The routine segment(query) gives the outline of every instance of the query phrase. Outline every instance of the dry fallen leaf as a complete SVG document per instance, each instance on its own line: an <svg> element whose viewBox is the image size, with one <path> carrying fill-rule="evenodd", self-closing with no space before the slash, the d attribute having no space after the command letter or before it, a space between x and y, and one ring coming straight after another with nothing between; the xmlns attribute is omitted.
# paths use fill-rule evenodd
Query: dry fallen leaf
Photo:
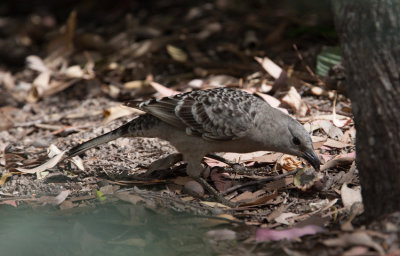
<svg viewBox="0 0 400 256"><path fill-rule="evenodd" d="M327 120L318 120L314 122L314 124L319 125L320 129L321 127L325 133L331 138L337 140L341 140L343 133L341 129L335 126L334 126L332 122Z"/></svg>
<svg viewBox="0 0 400 256"><path fill-rule="evenodd" d="M208 85L210 87L224 87L232 85L236 85L236 87L239 83L239 79L235 77L228 75L213 75L204 80L204 85Z"/></svg>
<svg viewBox="0 0 400 256"><path fill-rule="evenodd" d="M174 90L166 87L158 83L154 82L150 82L150 84L156 91L160 93L162 97L167 97L175 95L181 93L179 92Z"/></svg>
<svg viewBox="0 0 400 256"><path fill-rule="evenodd" d="M334 116L332 115L316 115L318 116L314 116L298 117L299 121L304 122L319 120L327 120L332 121L332 120ZM351 121L351 118L348 117L343 115L336 114L336 118L339 120L346 120L346 122Z"/></svg>
<svg viewBox="0 0 400 256"><path fill-rule="evenodd" d="M216 202L200 201L201 204L211 207L216 208L214 207L225 208L230 208L230 207L220 203Z"/></svg>
<svg viewBox="0 0 400 256"><path fill-rule="evenodd" d="M32 83L32 87L30 92L27 98L28 101L32 103L36 102L44 93L46 91L49 89L50 77L50 73L48 72L45 72L41 73L36 77Z"/></svg>
<svg viewBox="0 0 400 256"><path fill-rule="evenodd" d="M336 111L336 107L337 93L335 92L334 100L333 102L332 119L333 124L338 127L342 127L350 123L351 122L351 118L343 119L341 120L337 118Z"/></svg>
<svg viewBox="0 0 400 256"><path fill-rule="evenodd" d="M351 146L354 146L351 144L343 143L343 142L331 139L328 138L326 142L322 145L333 148L343 148Z"/></svg>
<svg viewBox="0 0 400 256"><path fill-rule="evenodd" d="M8 177L10 177L12 174L8 172L4 172L1 177L0 182L0 187L4 185Z"/></svg>
<svg viewBox="0 0 400 256"><path fill-rule="evenodd" d="M210 177L218 191L222 192L232 187L232 180L228 179L225 178L226 175L223 173L219 173L217 169L218 168L213 168L211 171Z"/></svg>
<svg viewBox="0 0 400 256"><path fill-rule="evenodd" d="M43 92L42 96L45 97L47 97L55 94L62 91L71 86L80 80L81 79L75 78L72 78L68 79L60 81L52 80L48 88L44 91Z"/></svg>
<svg viewBox="0 0 400 256"><path fill-rule="evenodd" d="M64 154L65 156L66 151L63 151L63 152L55 156L44 163L43 164L31 169L20 168L16 168L16 170L17 170L24 173L29 173L34 174L32 173L42 172L48 169L53 167L59 163L63 158Z"/></svg>
<svg viewBox="0 0 400 256"><path fill-rule="evenodd" d="M252 199L246 202L240 203L240 206L257 206L264 205L269 202L276 198L278 195L278 194L277 190L274 190L273 193L263 194L260 195L262 196L255 197ZM264 192L264 190L260 190L260 192ZM258 193L257 191L256 193Z"/></svg>
<svg viewBox="0 0 400 256"><path fill-rule="evenodd" d="M347 247L357 245L361 245L369 247L375 249L380 255L384 255L384 251L382 247L377 243L373 241L371 237L364 231L357 231L359 232L351 233L352 234L345 233L341 235L337 238L327 239L322 242L325 245L331 247Z"/></svg>
<svg viewBox="0 0 400 256"><path fill-rule="evenodd" d="M306 129L308 133L312 134L314 131L319 129L320 127L317 123L313 121L314 122L307 122L303 124L304 128Z"/></svg>
<svg viewBox="0 0 400 256"><path fill-rule="evenodd" d="M262 99L268 103L273 107L285 113L285 114L289 114L287 109L283 108L281 108L278 106L282 103L279 100L274 97L267 94L266 94L259 92L255 92L255 94L262 98Z"/></svg>
<svg viewBox="0 0 400 256"><path fill-rule="evenodd" d="M344 155L339 155L334 157L331 155L329 155L329 158L325 157L325 155L321 155L326 161L326 163L321 166L321 171L338 166L339 165L349 165L353 163L355 159L355 152L352 152Z"/></svg>
<svg viewBox="0 0 400 256"><path fill-rule="evenodd" d="M311 138L313 143L320 142L326 142L327 140L327 138L319 136L313 136L312 134Z"/></svg>
<svg viewBox="0 0 400 256"><path fill-rule="evenodd" d="M9 91L13 90L15 87L15 79L11 72L0 71L0 84L4 85L5 88Z"/></svg>
<svg viewBox="0 0 400 256"><path fill-rule="evenodd" d="M284 155L281 153L271 153L269 154L265 154L261 156L257 156L253 158L249 159L249 161L254 162L274 163L282 157Z"/></svg>
<svg viewBox="0 0 400 256"><path fill-rule="evenodd" d="M361 189L359 186L354 188L354 189L349 188L345 182L342 186L341 191L341 196L344 207L348 210L350 210L351 206L355 203L360 203L362 202Z"/></svg>
<svg viewBox="0 0 400 256"><path fill-rule="evenodd" d="M133 80L135 81L131 81L124 83L124 88L130 90L135 89L139 89L143 87L147 86L150 84L145 80Z"/></svg>
<svg viewBox="0 0 400 256"><path fill-rule="evenodd" d="M293 220L291 221L286 219L288 219L294 217L299 216L299 214L289 212L287 213L281 213L278 217L274 219L277 223L279 223L283 224L288 225L294 222Z"/></svg>
<svg viewBox="0 0 400 256"><path fill-rule="evenodd" d="M248 191L246 191L242 193L236 197L231 200L233 202L237 202L241 203L253 201L259 197L260 195L265 194L265 191L261 190L259 190L254 192Z"/></svg>
<svg viewBox="0 0 400 256"><path fill-rule="evenodd" d="M70 190L63 190L65 191L61 191L58 195L54 197L50 196L43 196L37 199L37 201L44 204L44 205L49 204L54 205L58 205L62 203L68 196L70 194Z"/></svg>
<svg viewBox="0 0 400 256"><path fill-rule="evenodd" d="M300 95L294 87L292 86L287 93L282 99L282 102L286 104L292 108L298 116L305 116L309 111L309 109L306 103L302 100Z"/></svg>
<svg viewBox="0 0 400 256"><path fill-rule="evenodd" d="M172 45L168 44L166 47L168 53L175 61L182 62L186 62L188 58L188 55L181 49Z"/></svg>
<svg viewBox="0 0 400 256"><path fill-rule="evenodd" d="M264 155L270 154L272 152L266 151L255 151L257 152L245 153L225 153L221 156L224 158L233 162L240 163L251 161L254 161L251 159L257 158L255 157L260 157Z"/></svg>
<svg viewBox="0 0 400 256"><path fill-rule="evenodd" d="M31 55L26 58L27 67L31 69L37 71L41 73L50 73L50 71L49 69L40 57L33 55Z"/></svg>
<svg viewBox="0 0 400 256"><path fill-rule="evenodd" d="M123 105L119 105L119 106L110 107L110 108L104 110L103 113L105 117L104 121L103 119L103 124L106 124L112 121L125 116L137 114L137 115L141 114L145 113L144 112L135 108L128 107Z"/></svg>
<svg viewBox="0 0 400 256"><path fill-rule="evenodd" d="M62 152L58 147L53 144L51 144L47 150L47 153L49 158L53 158L53 157L62 153ZM71 159L71 161L82 171L84 171L84 168L82 160L79 156L76 156ZM38 174L40 172L37 172L37 176ZM41 178L43 178L42 175Z"/></svg>
<svg viewBox="0 0 400 256"><path fill-rule="evenodd" d="M276 64L270 59L267 57L262 58L258 57L255 57L255 60L259 63L261 64L265 71L267 71L273 78L278 79L283 71L281 67Z"/></svg>
<svg viewBox="0 0 400 256"><path fill-rule="evenodd" d="M204 157L203 160L207 165L207 166L211 168L216 167L225 167L228 165L224 163L214 159L206 157Z"/></svg>
<svg viewBox="0 0 400 256"><path fill-rule="evenodd" d="M258 92L255 93L255 94L262 98L265 101L270 105L275 108L278 108L281 103L282 102L278 99L270 95Z"/></svg>
<svg viewBox="0 0 400 256"><path fill-rule="evenodd" d="M341 142L342 142L350 144L354 144L355 142L356 135L356 131L354 126L351 127L351 128L345 131L343 137L342 135Z"/></svg>
<svg viewBox="0 0 400 256"><path fill-rule="evenodd" d="M79 65L73 65L75 66L71 66L66 69L65 74L68 78L82 78L84 74L84 72Z"/></svg>

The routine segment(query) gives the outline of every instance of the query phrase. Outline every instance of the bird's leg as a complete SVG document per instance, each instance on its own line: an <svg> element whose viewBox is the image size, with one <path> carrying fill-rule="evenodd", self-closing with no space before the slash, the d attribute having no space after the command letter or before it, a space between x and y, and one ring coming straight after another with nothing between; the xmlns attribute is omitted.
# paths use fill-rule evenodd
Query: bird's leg
<svg viewBox="0 0 400 256"><path fill-rule="evenodd" d="M221 203L230 207L236 207L237 205L236 203L232 202L227 199L220 193L209 184L204 178L200 177L192 177L205 188L206 188L208 192L215 196L217 200Z"/></svg>

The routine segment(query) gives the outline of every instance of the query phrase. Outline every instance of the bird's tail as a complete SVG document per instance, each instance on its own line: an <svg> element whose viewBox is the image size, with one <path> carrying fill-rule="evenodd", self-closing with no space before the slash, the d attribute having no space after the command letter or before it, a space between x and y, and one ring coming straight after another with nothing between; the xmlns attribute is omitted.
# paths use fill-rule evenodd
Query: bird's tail
<svg viewBox="0 0 400 256"><path fill-rule="evenodd" d="M116 129L100 136L94 138L90 140L76 146L67 151L67 156L68 158L76 156L90 149L99 145L103 144L121 137L124 137L129 136L129 125L130 127L132 121L124 125L123 125Z"/></svg>
<svg viewBox="0 0 400 256"><path fill-rule="evenodd" d="M73 157L80 154L89 149L116 139L122 137L134 137L138 136L143 137L155 137L154 129L161 121L157 118L149 114L144 114L112 131L92 139L76 146L67 151L66 156L68 158Z"/></svg>
<svg viewBox="0 0 400 256"><path fill-rule="evenodd" d="M116 139L122 137L134 137L138 136L143 137L155 137L154 129L161 121L157 118L149 114L144 114L112 131L105 134L92 139L88 141L78 145L72 148L68 151L66 155L68 158L73 157L80 154L89 149Z"/></svg>

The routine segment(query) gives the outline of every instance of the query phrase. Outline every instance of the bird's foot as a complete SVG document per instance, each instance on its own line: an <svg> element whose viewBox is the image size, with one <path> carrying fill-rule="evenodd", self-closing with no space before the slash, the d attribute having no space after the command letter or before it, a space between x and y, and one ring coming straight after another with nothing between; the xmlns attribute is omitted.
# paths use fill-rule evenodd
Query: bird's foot
<svg viewBox="0 0 400 256"><path fill-rule="evenodd" d="M237 205L236 203L232 202L227 199L220 193L207 182L204 178L200 177L194 177L195 180L199 183L205 188L214 196L215 196L218 201L223 204L230 207L236 207Z"/></svg>

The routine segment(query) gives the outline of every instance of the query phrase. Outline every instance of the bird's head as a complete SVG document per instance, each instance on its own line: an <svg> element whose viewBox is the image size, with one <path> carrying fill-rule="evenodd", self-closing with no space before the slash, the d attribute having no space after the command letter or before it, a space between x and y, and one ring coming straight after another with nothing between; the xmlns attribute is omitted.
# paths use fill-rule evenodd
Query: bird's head
<svg viewBox="0 0 400 256"><path fill-rule="evenodd" d="M267 123L264 127L264 133L267 129L268 136L264 137L264 144L275 151L293 155L298 156L303 158L309 163L318 171L320 170L320 161L313 148L312 141L310 135L300 123L294 119L282 113L274 112L278 114L276 118L280 121L272 123Z"/></svg>
<svg viewBox="0 0 400 256"><path fill-rule="evenodd" d="M291 147L289 148L289 152L285 152L291 154L292 154L303 158L313 166L315 170L320 171L320 162L318 157L314 150L311 138L309 134L301 124L297 121L291 118L290 117L288 128L287 126L289 132L286 143L290 143Z"/></svg>

